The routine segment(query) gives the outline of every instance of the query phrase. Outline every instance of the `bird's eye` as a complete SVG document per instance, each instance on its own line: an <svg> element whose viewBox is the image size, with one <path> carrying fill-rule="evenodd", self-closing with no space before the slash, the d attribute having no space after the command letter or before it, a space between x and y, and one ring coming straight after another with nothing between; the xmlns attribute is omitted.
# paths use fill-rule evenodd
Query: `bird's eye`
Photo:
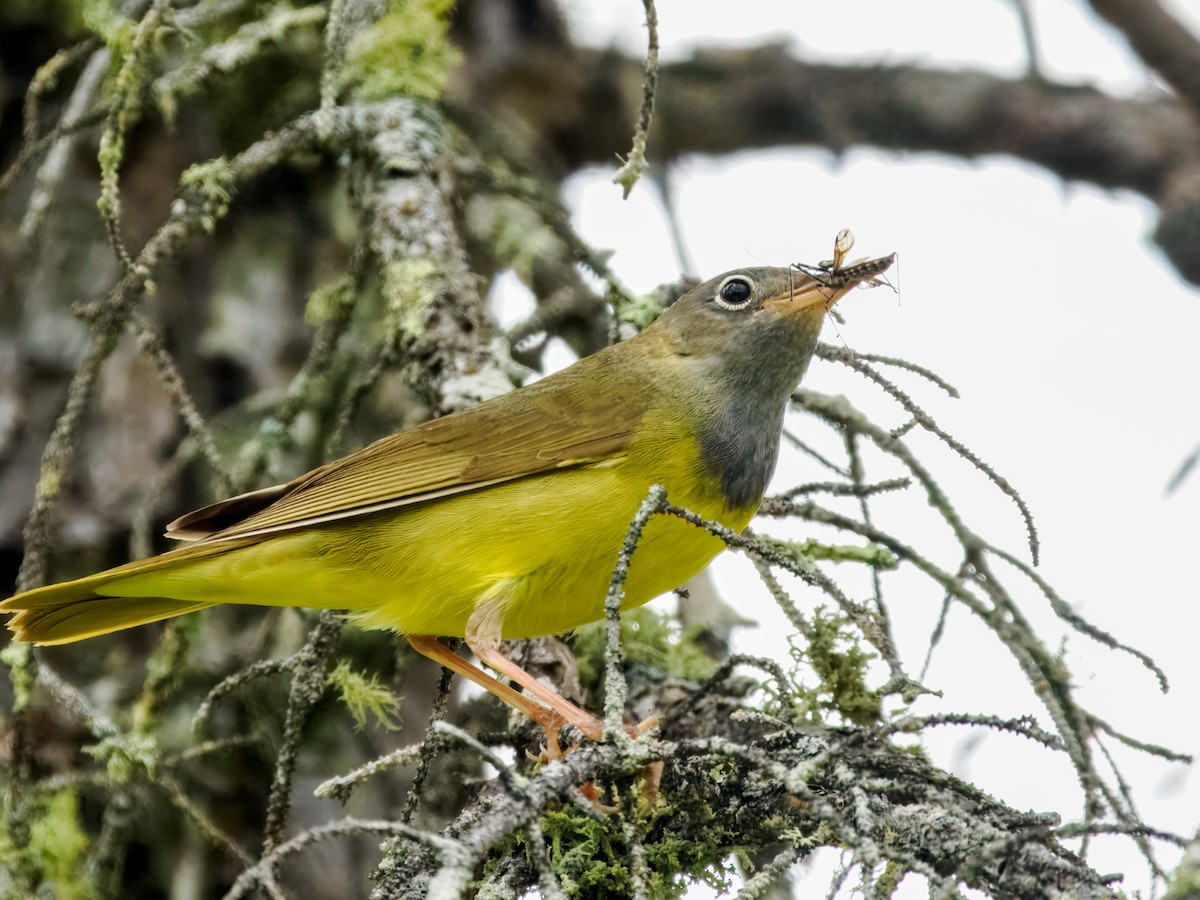
<svg viewBox="0 0 1200 900"><path fill-rule="evenodd" d="M753 292L753 283L742 275L729 278L722 283L718 289L716 296L717 303L726 308L737 308L747 304Z"/></svg>

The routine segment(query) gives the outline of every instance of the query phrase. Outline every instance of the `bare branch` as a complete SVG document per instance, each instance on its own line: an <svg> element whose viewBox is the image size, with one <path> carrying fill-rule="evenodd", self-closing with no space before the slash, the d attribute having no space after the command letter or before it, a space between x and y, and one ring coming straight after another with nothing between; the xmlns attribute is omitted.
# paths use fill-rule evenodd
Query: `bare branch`
<svg viewBox="0 0 1200 900"><path fill-rule="evenodd" d="M1183 23L1156 0L1089 0L1090 5L1100 16L1123 34L1133 49L1146 65L1157 72L1177 93L1196 118L1200 121L1200 41Z"/></svg>
<svg viewBox="0 0 1200 900"><path fill-rule="evenodd" d="M614 183L621 185L626 199L646 166L645 152L653 113L657 87L659 66L658 57L659 46L658 42L657 13L654 0L643 0L648 37L648 49L644 70L642 103L632 148L626 161L613 178Z"/></svg>

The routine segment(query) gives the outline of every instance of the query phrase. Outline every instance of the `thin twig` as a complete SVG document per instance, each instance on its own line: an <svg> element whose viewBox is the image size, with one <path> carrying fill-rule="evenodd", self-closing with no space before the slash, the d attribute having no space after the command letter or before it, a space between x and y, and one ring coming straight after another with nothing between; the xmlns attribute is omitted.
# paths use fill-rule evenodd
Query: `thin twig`
<svg viewBox="0 0 1200 900"><path fill-rule="evenodd" d="M848 496L858 498L868 497L883 493L907 489L913 483L907 478L897 478L874 483L815 482L802 484L789 489L778 495L780 499L793 499L798 496L819 493L824 493L836 496Z"/></svg>
<svg viewBox="0 0 1200 900"><path fill-rule="evenodd" d="M1135 658L1156 677L1163 693L1167 693L1169 689L1168 679L1165 673L1148 654L1120 642L1114 636L1086 620L1058 595L1056 591L1037 573L1027 565L1002 549L989 545L990 552L1007 562L1032 581L1046 598L1057 616L1077 631L1110 648L1127 653Z"/></svg>
<svg viewBox="0 0 1200 900"><path fill-rule="evenodd" d="M26 140L21 153L0 181L0 197L4 194L18 173L38 154L48 148L47 156L37 171L33 190L26 205L20 228L21 237L31 246L53 204L57 189L66 173L75 143L74 136L82 129L102 119L88 110L99 92L109 65L110 53L105 46L94 51L75 84L57 125L47 134L36 140ZM126 9L133 11L134 7L145 7L145 0L137 0L136 4L127 2Z"/></svg>
<svg viewBox="0 0 1200 900"><path fill-rule="evenodd" d="M620 636L620 615L624 593L624 586L632 559L645 527L651 518L666 508L666 489L655 483L639 507L628 529L610 580L605 602L605 610L607 623L605 661L605 740L622 742L628 740L623 725L625 705L628 689L623 669L623 655Z"/></svg>
<svg viewBox="0 0 1200 900"><path fill-rule="evenodd" d="M266 660L257 662L246 668L224 679L211 689L193 715L192 724L193 733L199 734L205 726L216 702L226 695L256 679L282 673L290 670L288 660Z"/></svg>
<svg viewBox="0 0 1200 900"><path fill-rule="evenodd" d="M98 157L101 171L98 206L108 234L110 246L126 271L133 270L134 261L127 248L122 234L119 174L124 157L126 136L140 119L145 88L150 83L149 60L158 49L159 32L164 26L170 0L153 0L136 26L130 47L121 60L121 67L114 80L112 91L114 99L101 134Z"/></svg>
<svg viewBox="0 0 1200 900"><path fill-rule="evenodd" d="M1004 719L991 715L945 713L926 716L907 716L896 721L882 729L883 733L916 733L930 727L946 725L968 725L985 727L1021 735L1037 742L1053 750L1062 751L1067 749L1059 737L1040 728L1032 717L1028 716L1017 719Z"/></svg>
<svg viewBox="0 0 1200 900"><path fill-rule="evenodd" d="M438 723L444 720L448 709L453 673L449 668L441 668L438 685L423 740L420 746L418 766L401 815L401 820L406 823L411 821L418 808L433 759L441 748L441 742L437 737L436 731ZM457 642L449 648L457 653Z"/></svg>
<svg viewBox="0 0 1200 900"><path fill-rule="evenodd" d="M933 384L951 397L957 399L961 397L960 391L939 375L926 367L901 358L885 355L855 351L854 354L858 359L902 369L917 375ZM818 354L824 359L826 353L833 354L844 352L840 347L823 343L818 346Z"/></svg>
<svg viewBox="0 0 1200 900"><path fill-rule="evenodd" d="M223 847L244 865L253 865L254 861L253 857L237 844L235 840L212 821L206 813L188 795L176 779L162 772L154 774L154 781L165 789L172 803L186 815L214 845Z"/></svg>
<svg viewBox="0 0 1200 900"><path fill-rule="evenodd" d="M807 855L807 851L804 847L791 846L781 851L765 866L761 868L750 878L745 883L734 900L759 900L777 887L796 863Z"/></svg>
<svg viewBox="0 0 1200 900"><path fill-rule="evenodd" d="M441 843L433 836L400 822L348 818L309 829L276 847L256 864L242 872L222 900L239 900L271 873L282 860L316 842L346 835L369 834L380 834L407 837L420 842L437 846Z"/></svg>
<svg viewBox="0 0 1200 900"><path fill-rule="evenodd" d="M849 478L849 474L846 468L838 465L803 441L789 430L785 428L782 433L784 440L793 447L811 458L828 470L845 478Z"/></svg>
<svg viewBox="0 0 1200 900"><path fill-rule="evenodd" d="M1026 76L1031 79L1038 80L1045 80L1041 63L1041 56L1036 28L1033 18L1030 0L1011 0L1019 24L1026 53Z"/></svg>
<svg viewBox="0 0 1200 900"><path fill-rule="evenodd" d="M666 503L663 507L663 512L677 517L709 532L730 546L739 549L790 572L809 584L819 588L835 601L853 623L878 650L891 671L891 677L883 689L884 693L899 693L913 697L927 690L906 675L893 643L873 613L863 605L851 600L833 580L817 569L803 567L789 557L747 536L736 532L718 523L709 521L688 510Z"/></svg>
<svg viewBox="0 0 1200 900"><path fill-rule="evenodd" d="M657 12L653 0L643 0L648 36L648 49L644 67L642 104L630 154L625 162L614 176L613 182L623 187L623 196L627 199L634 185L646 166L645 156L649 130L654 109L658 75L658 57L659 49L657 25Z"/></svg>
<svg viewBox="0 0 1200 900"><path fill-rule="evenodd" d="M509 763L493 750L460 728L442 719L433 723L433 731L445 740L456 742L478 754L496 769L502 782L510 792L517 793L523 791L526 780Z"/></svg>
<svg viewBox="0 0 1200 900"><path fill-rule="evenodd" d="M912 400L910 396L848 349L823 345L830 349L818 351L821 358L841 363L875 382L899 403L926 430L937 436L961 457L982 473L1015 503L1025 523L1031 556L1035 567L1038 563L1040 542L1032 514L1023 498L1012 485L972 451L937 425L930 415Z"/></svg>
<svg viewBox="0 0 1200 900"><path fill-rule="evenodd" d="M371 777L414 762L420 757L424 744L418 744L398 749L365 764L344 775L335 777L322 782L314 791L314 796L336 800L343 803L348 801L354 788L360 783Z"/></svg>
<svg viewBox="0 0 1200 900"><path fill-rule="evenodd" d="M764 657L757 657L745 654L733 654L721 663L716 672L691 694L683 711L684 714L698 707L699 703L730 677L736 667L744 665L757 668L770 676L777 684L779 697L785 704L792 705L791 681L777 661Z"/></svg>
<svg viewBox="0 0 1200 900"><path fill-rule="evenodd" d="M1098 822L1089 824L1075 823L1066 823L1055 830L1057 837L1068 838L1102 834L1135 836L1153 838L1185 848L1188 844L1188 839L1176 834L1142 825L1130 825L1115 823L1103 823Z"/></svg>
<svg viewBox="0 0 1200 900"><path fill-rule="evenodd" d="M554 871L552 862L541 826L536 819L525 825L526 844L530 859L538 876L538 882L541 892L541 897L547 900L565 900L565 895Z"/></svg>
<svg viewBox="0 0 1200 900"><path fill-rule="evenodd" d="M1196 119L1200 119L1200 40L1191 29L1158 0L1089 0L1092 10L1120 32L1145 65L1159 74Z"/></svg>
<svg viewBox="0 0 1200 900"><path fill-rule="evenodd" d="M637 829L633 818L626 817L622 824L622 830L628 852L629 877L632 900L648 900L651 880L651 874L647 866L645 848L637 833Z"/></svg>
<svg viewBox="0 0 1200 900"><path fill-rule="evenodd" d="M217 479L218 490L223 494L233 493L233 485L225 471L224 463L216 446L216 442L211 430L196 406L172 357L161 338L140 315L134 314L130 319L130 326L137 338L140 348L150 361L184 421Z"/></svg>
<svg viewBox="0 0 1200 900"><path fill-rule="evenodd" d="M322 610L305 646L289 660L288 668L294 672L275 770L267 806L262 855L269 858L281 843L291 805L292 783L304 725L313 708L326 691L332 653L343 629L344 619L331 610Z"/></svg>

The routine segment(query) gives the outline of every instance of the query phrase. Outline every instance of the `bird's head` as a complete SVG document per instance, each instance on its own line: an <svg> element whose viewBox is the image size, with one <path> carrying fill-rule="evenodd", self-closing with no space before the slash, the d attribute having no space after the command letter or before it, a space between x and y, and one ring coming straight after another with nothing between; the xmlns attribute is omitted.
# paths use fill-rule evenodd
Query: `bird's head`
<svg viewBox="0 0 1200 900"><path fill-rule="evenodd" d="M895 254L835 268L831 266L777 267L755 267L731 271L701 284L680 298L648 329L675 354L722 362L768 382L777 382L789 392L799 380L813 352L825 314L850 290L883 274L894 262Z"/></svg>

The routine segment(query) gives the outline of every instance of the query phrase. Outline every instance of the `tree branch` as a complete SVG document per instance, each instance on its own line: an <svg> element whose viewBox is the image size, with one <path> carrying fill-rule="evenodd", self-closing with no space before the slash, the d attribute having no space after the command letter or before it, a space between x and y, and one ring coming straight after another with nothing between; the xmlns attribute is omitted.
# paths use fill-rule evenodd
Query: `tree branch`
<svg viewBox="0 0 1200 900"><path fill-rule="evenodd" d="M968 158L1000 154L1031 162L1060 177L1143 194L1160 206L1164 218L1154 236L1183 276L1200 285L1200 127L1190 108L1171 97L1128 99L1112 97L1094 88L1051 83L1038 79L1010 80L970 70L931 70L909 65L863 66L812 64L795 58L779 45L696 53L695 57L662 65L649 146L651 159L667 160L688 153L719 154L779 146L814 146L839 151L855 146L872 146L895 151L930 151ZM511 112L522 115L568 171L595 164L609 164L624 150L623 141L634 127L642 91L642 62L609 52L543 48L539 56L514 58L505 70L490 69L468 88L473 108L503 106L511 95ZM1159 37L1153 58L1182 71L1172 85L1200 96L1200 65L1191 63L1191 39L1176 22L1176 38ZM533 120L516 102L529 78L546 79L546 104ZM1128 5L1135 0L1097 0Z"/></svg>
<svg viewBox="0 0 1200 900"><path fill-rule="evenodd" d="M1193 115L1200 119L1200 42L1183 23L1155 0L1088 0L1098 15L1122 33L1141 60L1160 75L1177 93L1184 104L1190 108Z"/></svg>
<svg viewBox="0 0 1200 900"><path fill-rule="evenodd" d="M745 733L754 726L737 718L720 729L739 736L636 743L627 749L610 744L588 744L554 765L544 767L518 792L487 795L468 808L439 836L429 835L427 841L454 839L456 856L466 850L476 860L539 820L545 809L556 809L585 782L609 784L622 781L652 761L665 762L660 789L672 814L659 818L646 839L661 839L665 828L673 841L730 847L791 843L801 858L820 842L841 843L865 866L891 860L1000 896L1108 898L1114 896L1106 880L1054 839L1055 818L1013 811L969 785L888 744L876 742L857 729L824 729L753 735ZM397 898L418 897L433 887L460 887L465 873L441 853L413 854L408 843L392 847L373 896ZM594 821L615 855L627 849L620 816L610 815ZM488 871L504 872L509 888L517 868L503 864ZM524 868L525 889L537 887L537 872ZM526 850L520 842L503 852L523 858ZM562 835L561 852L566 852L572 836ZM818 825L828 829L824 839L814 837Z"/></svg>
<svg viewBox="0 0 1200 900"><path fill-rule="evenodd" d="M903 65L865 67L811 64L794 58L775 46L696 54L694 58L663 65L650 151L667 158L686 153L718 154L784 145L813 145L838 150L861 144L895 150L936 151L964 157L1003 154L1031 161L1064 178L1086 180L1103 187L1128 188L1156 198L1170 174L1197 159L1200 127L1171 99L1133 100L1114 98L1092 88L1002 78L973 71L938 71ZM640 61L582 52L575 63L585 71L584 86L577 91L578 116L562 125L553 137L571 167L612 161L633 123L635 91L640 84ZM597 95L610 102L592 103Z"/></svg>

